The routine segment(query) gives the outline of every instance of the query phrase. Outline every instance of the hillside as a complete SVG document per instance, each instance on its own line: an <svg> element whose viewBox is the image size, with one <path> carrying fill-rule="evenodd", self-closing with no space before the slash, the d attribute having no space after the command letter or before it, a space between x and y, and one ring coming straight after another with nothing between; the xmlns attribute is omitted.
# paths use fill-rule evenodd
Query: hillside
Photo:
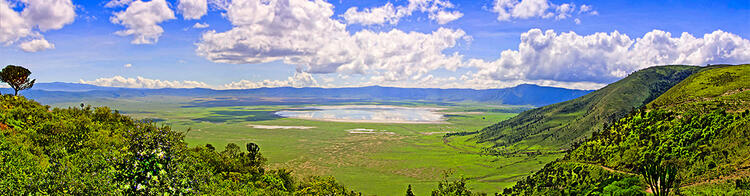
<svg viewBox="0 0 750 196"><path fill-rule="evenodd" d="M498 123L489 127L482 129L476 137L479 142L493 142L498 146L516 146L521 148L552 149L566 148L574 141L580 140L594 131L601 130L605 122L620 118L635 108L641 107L666 91L701 68L693 66L671 65L647 68L633 73L625 78L596 91L575 99L523 112L515 117Z"/></svg>
<svg viewBox="0 0 750 196"><path fill-rule="evenodd" d="M258 146L252 143L238 145L231 143L222 151L218 151L211 145L188 148L183 133L171 130L169 126L158 126L154 123L135 120L104 107L93 108L88 106L64 109L52 108L24 98L7 95L0 95L0 177L0 195L109 195L113 194L136 195L283 195L357 195L330 177L311 177L299 180L291 176L291 171L283 169L271 170L265 168L265 161Z"/></svg>
<svg viewBox="0 0 750 196"><path fill-rule="evenodd" d="M676 172L675 180L666 180L674 183L671 187L674 194L678 193L688 195L750 195L750 122L750 90L750 81L746 78L750 73L750 65L708 67L682 81L643 108L629 113L626 117L610 122L606 129L592 133L590 139L576 144L564 158L548 164L540 171L516 184L513 188L507 189L503 193L510 195L556 195L563 194L586 195L593 194L616 195L643 195L645 190L649 190L640 173L643 167L659 166L664 167L674 167Z"/></svg>
<svg viewBox="0 0 750 196"><path fill-rule="evenodd" d="M35 85L31 90L23 91L22 95L47 104L51 104L63 102L78 102L85 99L132 98L151 96L178 96L195 98L220 97L231 97L236 100L229 104L226 100L221 103L211 102L197 102L193 105L222 106L241 106L251 104L258 104L257 101L267 98L273 98L294 104L318 104L332 102L374 102L402 101L437 102L477 102L497 104L542 106L573 99L584 95L592 91L539 86L526 84L508 88L479 90L473 89L404 88L372 86L368 87L338 88L295 88L289 87L267 88L233 90L193 89L144 89L101 87L91 85L67 83L41 83ZM10 92L10 89L2 89L3 92Z"/></svg>

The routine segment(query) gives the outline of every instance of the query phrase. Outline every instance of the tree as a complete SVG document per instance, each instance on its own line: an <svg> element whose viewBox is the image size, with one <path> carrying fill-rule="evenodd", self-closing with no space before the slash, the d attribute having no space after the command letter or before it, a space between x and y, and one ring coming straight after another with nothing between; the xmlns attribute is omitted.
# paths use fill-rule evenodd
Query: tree
<svg viewBox="0 0 750 196"><path fill-rule="evenodd" d="M16 96L18 95L18 91L27 89L32 88L33 84L35 83L35 79L29 81L29 76L31 73L29 70L20 66L8 65L0 71L0 81L7 83L14 89L15 93L14 95Z"/></svg>
<svg viewBox="0 0 750 196"><path fill-rule="evenodd" d="M412 188L410 184L409 184L406 192L406 196L415 196L413 192L412 193Z"/></svg>
<svg viewBox="0 0 750 196"><path fill-rule="evenodd" d="M677 168L672 164L662 164L661 161L647 161L641 168L640 172L649 186L653 193L657 196L668 196L671 190L675 186L679 186L677 178Z"/></svg>

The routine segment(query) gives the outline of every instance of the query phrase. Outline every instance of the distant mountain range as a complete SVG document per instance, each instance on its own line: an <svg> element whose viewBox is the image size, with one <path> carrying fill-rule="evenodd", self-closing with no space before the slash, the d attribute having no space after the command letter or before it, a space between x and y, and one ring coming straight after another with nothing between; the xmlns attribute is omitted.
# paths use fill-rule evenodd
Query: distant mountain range
<svg viewBox="0 0 750 196"><path fill-rule="evenodd" d="M579 90L524 84L509 88L476 90L472 89L405 88L375 86L346 88L316 88L312 87L300 88L287 87L229 90L220 90L196 88L190 89L175 89L171 88L157 89L146 89L107 87L86 84L55 82L53 83L37 83L32 89L19 92L24 96L48 104L63 102L79 101L83 99L102 98L122 98L152 96L183 96L200 98L219 97L282 98L307 99L309 103L315 103L315 100L382 101L410 101L433 102L477 102L498 104L542 106L569 100L588 94L591 90ZM2 89L3 94L12 91L9 89Z"/></svg>

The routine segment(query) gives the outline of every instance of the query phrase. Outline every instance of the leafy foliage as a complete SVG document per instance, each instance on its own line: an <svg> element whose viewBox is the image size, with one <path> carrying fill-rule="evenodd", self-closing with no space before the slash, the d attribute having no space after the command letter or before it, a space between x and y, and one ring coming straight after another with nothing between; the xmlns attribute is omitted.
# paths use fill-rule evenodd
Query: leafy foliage
<svg viewBox="0 0 750 196"><path fill-rule="evenodd" d="M35 82L35 79L31 80L29 79L30 71L24 67L12 65L8 65L0 71L0 81L7 83L14 89L15 93L14 95L18 96L18 91L32 88Z"/></svg>
<svg viewBox="0 0 750 196"><path fill-rule="evenodd" d="M268 170L263 167L265 161L257 144L247 143L245 152L235 144L229 143L224 151L218 152L212 147L199 147L189 148L183 140L184 134L173 130L168 127L135 120L104 107L93 108L89 106L63 109L45 106L18 96L1 95L0 100L0 174L0 195L17 194L79 194L109 195L115 193L133 195L196 194L223 195L355 195L353 191L348 190L331 177L311 177L301 182L293 178L290 171L284 169Z"/></svg>
<svg viewBox="0 0 750 196"><path fill-rule="evenodd" d="M714 90L683 90L707 84L701 82L727 72L745 76L750 74L749 65L733 66L711 67L684 81L674 87L646 107L632 111L623 118L607 123L604 130L593 132L589 139L572 144L573 148L562 160L548 164L545 168L510 189L506 190L507 194L550 193L550 187L565 187L572 190L585 190L574 194L643 194L626 190L636 188L628 184L637 184L632 180L628 183L605 183L613 179L620 181L628 179L616 176L625 175L629 178L636 178L635 173L642 173L644 178L638 184L649 184L656 195L668 195L672 193L699 194L713 194L717 192L704 192L695 188L689 188L684 193L679 189L695 184L708 182L722 177L747 174L750 151L750 107L744 103L750 102L750 91L740 90L750 87L750 82L733 79L714 79L719 85L713 86ZM719 192L734 192L744 186L741 180L730 185L716 186L722 187ZM593 166L579 170L573 170L576 175L563 173L572 164L584 164ZM680 101L666 101L678 97L693 97ZM595 173L602 168L610 168L611 172ZM565 168L555 174L556 168ZM561 178L566 180L555 180Z"/></svg>
<svg viewBox="0 0 750 196"><path fill-rule="evenodd" d="M443 181L439 182L436 189L431 192L431 196L466 196L483 195L487 194L476 193L472 193L467 186L467 179L463 177L453 180L449 180L452 174L452 171L446 171L443 176Z"/></svg>
<svg viewBox="0 0 750 196"><path fill-rule="evenodd" d="M556 161L546 165L543 169L520 181L513 188L507 188L502 192L506 195L596 195L605 192L626 192L622 189L628 189L639 188L645 185L639 182L627 181L629 174L613 173L605 170L605 169L595 165L571 162L563 161ZM640 191L635 191L635 193L640 193Z"/></svg>

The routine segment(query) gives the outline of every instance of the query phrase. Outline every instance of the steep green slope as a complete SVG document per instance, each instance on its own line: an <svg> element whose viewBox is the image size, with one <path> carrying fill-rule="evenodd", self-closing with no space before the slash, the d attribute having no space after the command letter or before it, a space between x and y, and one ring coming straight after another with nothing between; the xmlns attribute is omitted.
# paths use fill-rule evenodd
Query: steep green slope
<svg viewBox="0 0 750 196"><path fill-rule="evenodd" d="M652 102L648 104L648 108L667 108L682 111L697 108L702 108L709 110L719 107L735 111L741 108L747 108L749 102L741 102L747 98L742 98L750 88L750 65L746 64L745 65L729 66L712 66L704 68L702 71L692 75L674 87L667 91ZM723 100L720 102L706 102L706 100L718 98ZM725 105L702 105L700 104L721 103Z"/></svg>
<svg viewBox="0 0 750 196"><path fill-rule="evenodd" d="M591 137L584 142L573 144L574 148L563 158L547 165L537 173L519 182L513 188L507 189L503 192L510 195L548 195L571 194L638 195L643 194L647 187L639 174L642 167L648 165L670 165L676 167L677 175L674 193L680 192L689 195L750 195L750 133L750 90L750 80L744 77L750 75L750 65L733 66L708 67L684 80L643 108L632 112L623 118L609 123L606 129L592 133Z"/></svg>
<svg viewBox="0 0 750 196"><path fill-rule="evenodd" d="M96 108L87 107L62 109L45 106L21 97L1 95L0 103L0 195L194 195L198 194L213 195L356 195L330 178L314 177L301 181L293 178L288 170L267 170L257 145L247 144L245 149L231 143L221 152L215 151L212 146L188 148L180 132L173 131L168 127L135 120L104 107Z"/></svg>
<svg viewBox="0 0 750 196"><path fill-rule="evenodd" d="M604 123L621 117L635 108L641 107L693 73L699 71L700 67L690 66L672 65L666 66L653 67L638 71L621 80L611 84L603 88L576 99L531 110L524 112L513 118L501 122L481 130L476 138L481 142L495 142L497 146L511 146L553 149L565 148L574 141L579 140L594 131L602 129Z"/></svg>

